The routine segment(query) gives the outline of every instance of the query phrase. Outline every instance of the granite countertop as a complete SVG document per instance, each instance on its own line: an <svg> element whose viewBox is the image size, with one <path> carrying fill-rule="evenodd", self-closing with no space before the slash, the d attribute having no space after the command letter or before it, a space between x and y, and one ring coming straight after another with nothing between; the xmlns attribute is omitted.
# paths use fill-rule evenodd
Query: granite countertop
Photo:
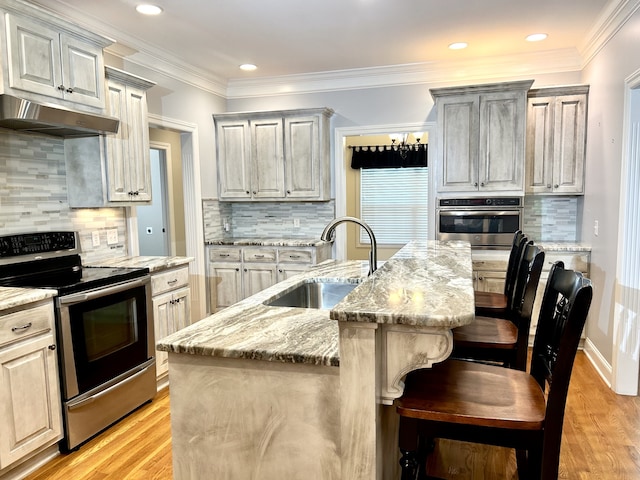
<svg viewBox="0 0 640 480"><path fill-rule="evenodd" d="M328 243L318 238L310 238L312 237L300 238L293 237L285 238L229 238L212 241L207 241L205 245L213 245L244 246L262 246L297 247L316 247Z"/></svg>
<svg viewBox="0 0 640 480"><path fill-rule="evenodd" d="M28 304L53 297L58 294L55 289L36 289L28 288L6 287L0 287L0 311Z"/></svg>
<svg viewBox="0 0 640 480"><path fill-rule="evenodd" d="M125 257L117 257L107 260L103 260L87 265L88 266L115 267L138 268L148 268L151 273L157 272L187 264L195 260L193 257L170 256L127 256Z"/></svg>
<svg viewBox="0 0 640 480"><path fill-rule="evenodd" d="M409 325L449 328L470 323L474 316L473 290L470 248L468 243L431 241L410 244L402 249L371 276L367 278L368 262L328 260L158 341L157 350L201 355L335 366L339 365L338 322L334 320L363 322L398 323ZM264 301L281 296L304 281L345 281L360 284L331 310L265 306Z"/></svg>

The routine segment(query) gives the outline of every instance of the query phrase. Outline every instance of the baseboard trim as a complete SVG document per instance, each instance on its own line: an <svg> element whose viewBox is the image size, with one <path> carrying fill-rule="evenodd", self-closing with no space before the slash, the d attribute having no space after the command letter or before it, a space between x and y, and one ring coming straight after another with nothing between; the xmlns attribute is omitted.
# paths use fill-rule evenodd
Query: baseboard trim
<svg viewBox="0 0 640 480"><path fill-rule="evenodd" d="M610 388L612 387L612 367L606 360L588 337L584 343L584 351L588 359L607 386Z"/></svg>

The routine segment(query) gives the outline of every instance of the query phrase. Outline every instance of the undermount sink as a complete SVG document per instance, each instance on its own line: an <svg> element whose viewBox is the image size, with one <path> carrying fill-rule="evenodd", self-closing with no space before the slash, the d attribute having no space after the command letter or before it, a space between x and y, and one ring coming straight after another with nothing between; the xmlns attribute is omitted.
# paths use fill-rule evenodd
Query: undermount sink
<svg viewBox="0 0 640 480"><path fill-rule="evenodd" d="M308 281L297 286L292 290L279 297L274 298L267 300L264 304L268 306L293 307L301 308L330 309L355 288L359 283L352 283L329 281Z"/></svg>

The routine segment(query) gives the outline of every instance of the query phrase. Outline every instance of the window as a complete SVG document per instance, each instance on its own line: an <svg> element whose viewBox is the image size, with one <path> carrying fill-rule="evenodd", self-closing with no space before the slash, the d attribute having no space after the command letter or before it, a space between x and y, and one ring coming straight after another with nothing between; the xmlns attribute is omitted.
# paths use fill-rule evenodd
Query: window
<svg viewBox="0 0 640 480"><path fill-rule="evenodd" d="M421 168L402 168L364 169L360 170L361 175L360 188L360 216L374 231L378 245L401 245L413 240L427 240L428 210L428 168ZM360 229L360 243L369 244L369 239L364 229Z"/></svg>

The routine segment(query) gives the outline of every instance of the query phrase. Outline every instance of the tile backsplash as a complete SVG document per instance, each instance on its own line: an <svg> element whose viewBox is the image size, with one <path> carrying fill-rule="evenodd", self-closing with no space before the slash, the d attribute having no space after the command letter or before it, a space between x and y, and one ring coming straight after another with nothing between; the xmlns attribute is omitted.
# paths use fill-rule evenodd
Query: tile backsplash
<svg viewBox="0 0 640 480"><path fill-rule="evenodd" d="M64 141L60 138L20 133L8 130L0 129L0 235L58 230L69 230L78 231L80 235L83 261L88 263L111 257L126 255L127 243L126 218L124 208L72 209L68 206L65 162L64 157ZM106 231L110 229L118 229L118 242L113 245L107 245ZM100 246L94 247L92 241L92 234L96 230L100 235Z"/></svg>
<svg viewBox="0 0 640 480"><path fill-rule="evenodd" d="M205 241L213 241L228 237L244 238L249 237L278 238L282 237L301 238L319 238L324 228L335 216L335 204L334 200L327 202L243 202L228 203L215 200L203 200ZM226 218L230 230L225 232L223 227ZM295 220L299 221L299 227L294 224Z"/></svg>
<svg viewBox="0 0 640 480"><path fill-rule="evenodd" d="M573 196L525 196L524 205L523 231L532 239L539 242L574 242L579 240L579 235L577 229L578 207L579 197Z"/></svg>

